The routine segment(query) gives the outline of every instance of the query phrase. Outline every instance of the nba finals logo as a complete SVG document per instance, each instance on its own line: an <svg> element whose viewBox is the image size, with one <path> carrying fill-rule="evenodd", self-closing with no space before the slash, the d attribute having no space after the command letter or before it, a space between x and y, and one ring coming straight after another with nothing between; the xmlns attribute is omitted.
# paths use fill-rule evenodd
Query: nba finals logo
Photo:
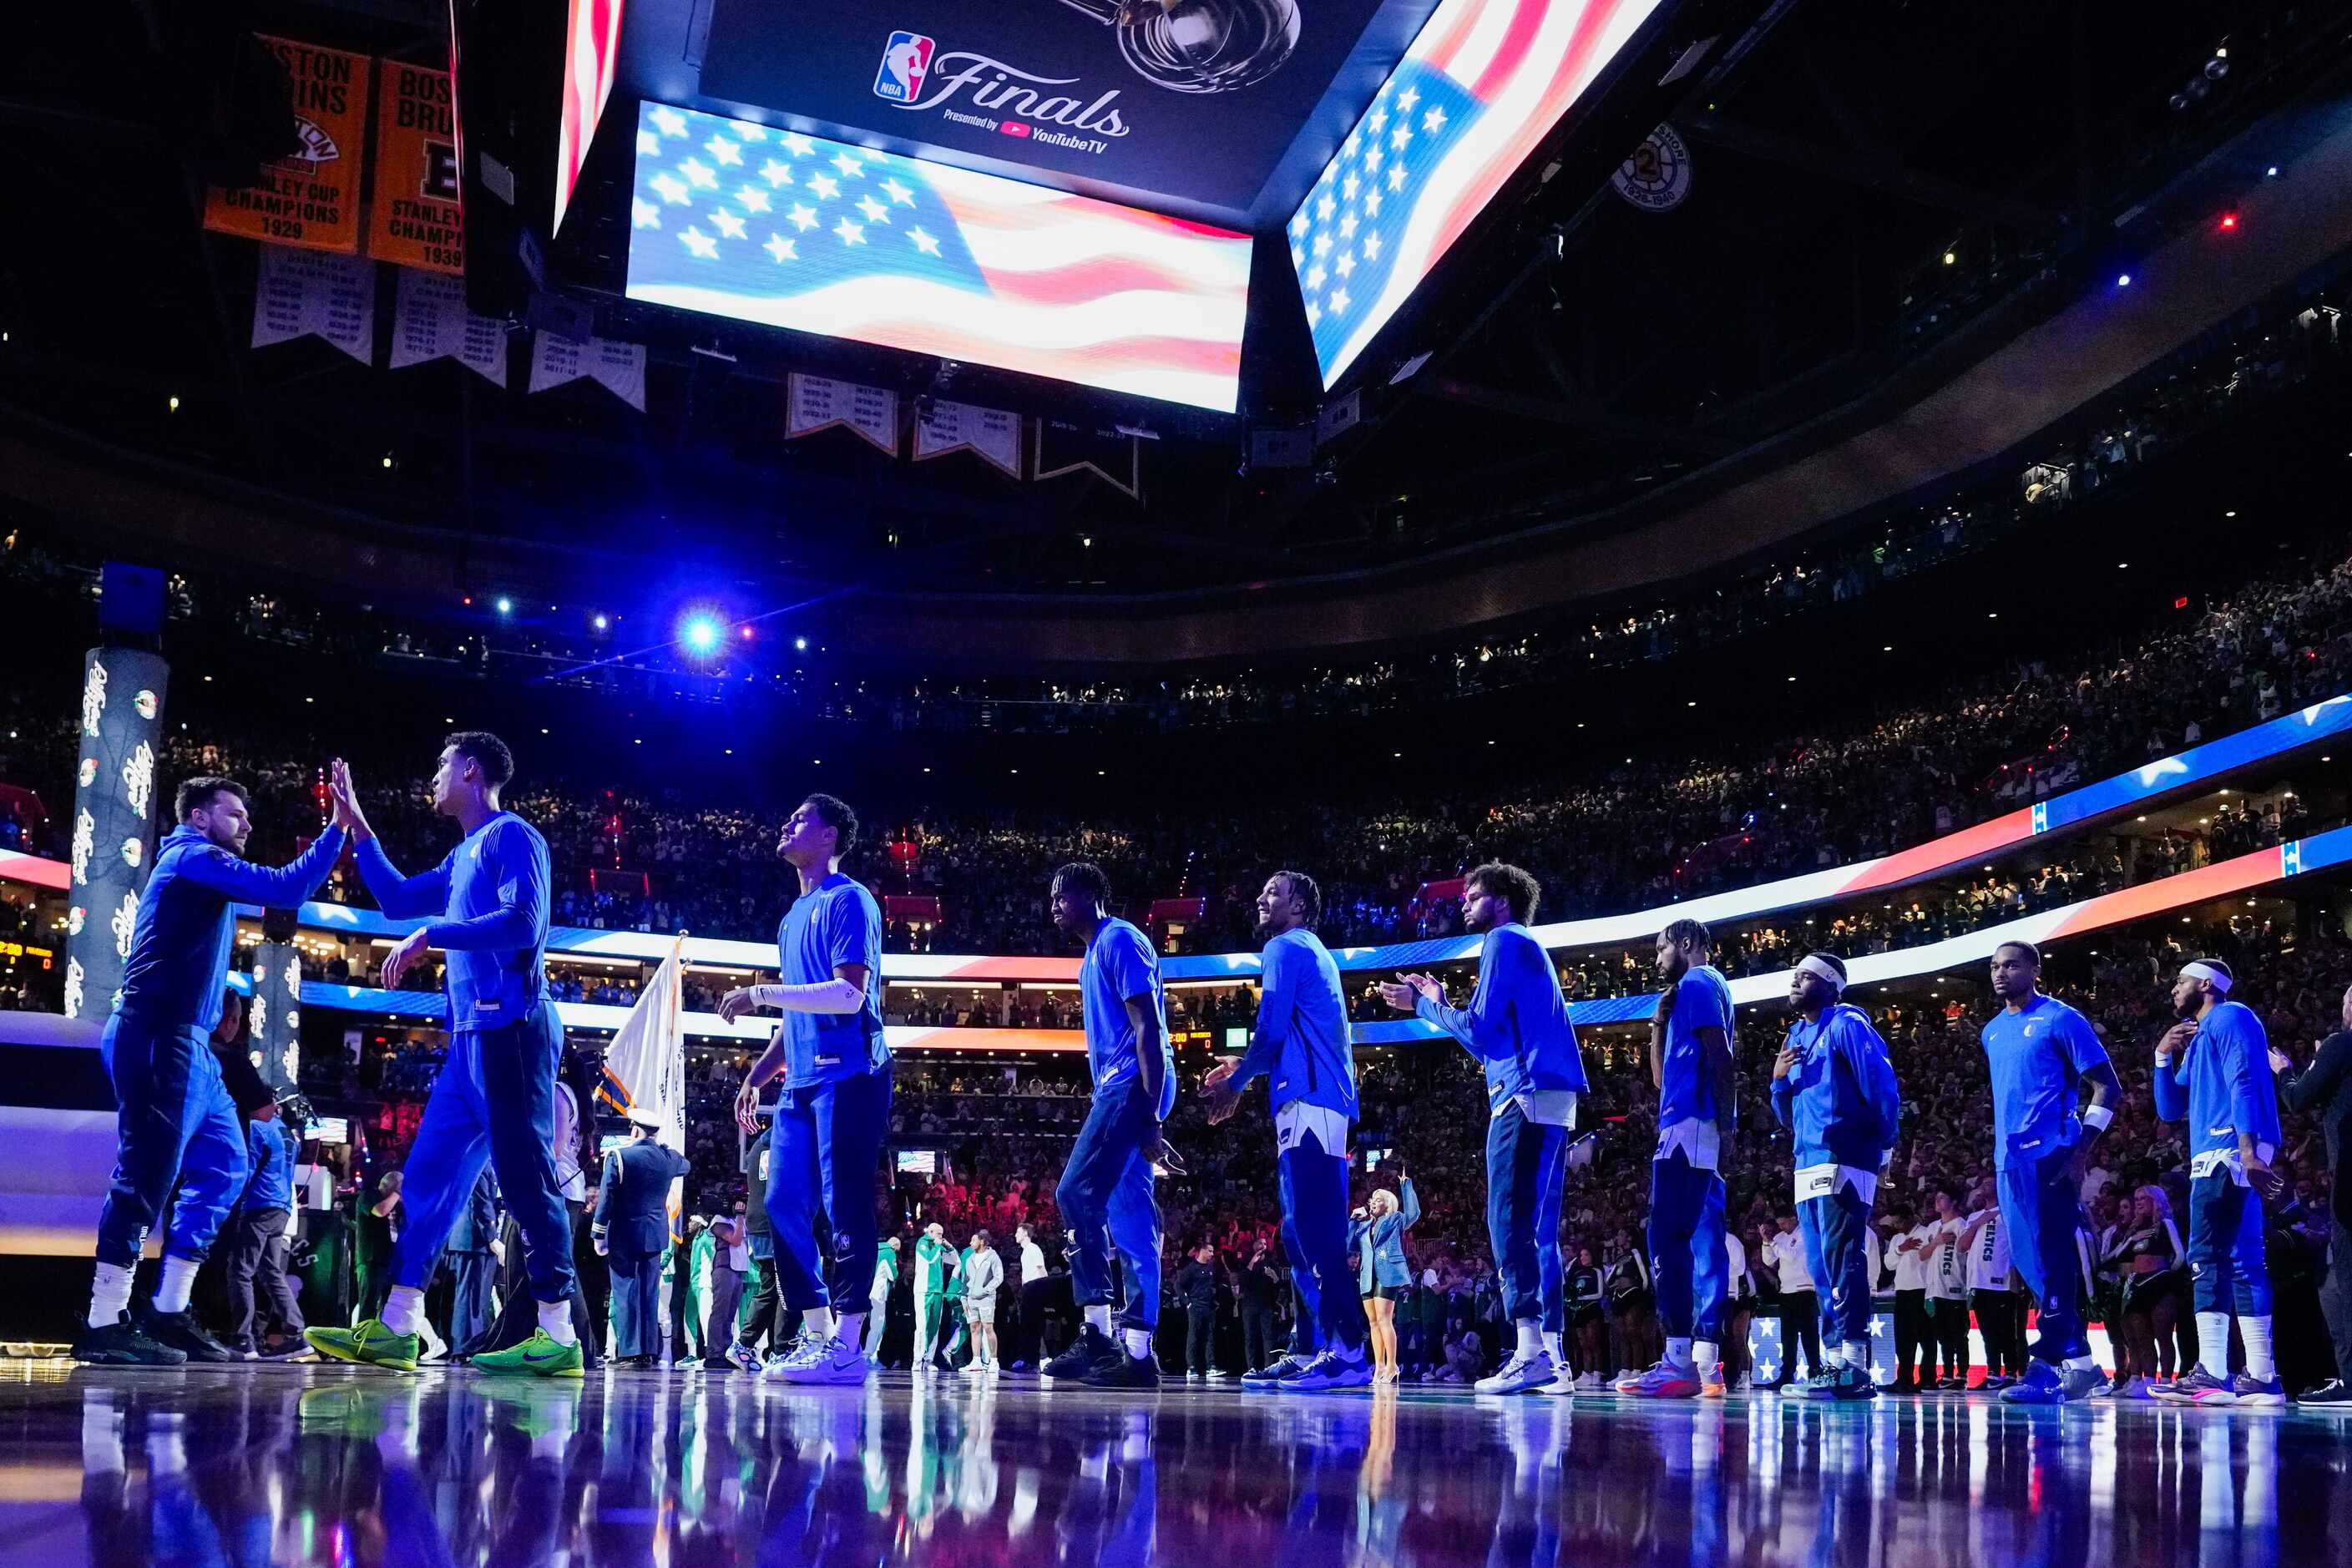
<svg viewBox="0 0 2352 1568"><path fill-rule="evenodd" d="M919 94L936 49L934 38L907 31L893 31L886 45L873 89L876 95L900 104L911 104Z"/></svg>

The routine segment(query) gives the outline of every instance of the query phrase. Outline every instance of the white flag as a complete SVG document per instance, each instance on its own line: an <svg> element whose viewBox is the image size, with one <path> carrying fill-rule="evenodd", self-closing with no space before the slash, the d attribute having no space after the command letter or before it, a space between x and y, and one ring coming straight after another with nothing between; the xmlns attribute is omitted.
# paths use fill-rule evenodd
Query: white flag
<svg viewBox="0 0 2352 1568"><path fill-rule="evenodd" d="M656 1126L656 1142L684 1152L684 1039L680 1017L681 981L679 952L682 934L655 975L645 987L630 1015L616 1032L607 1052L601 1097L627 1116Z"/></svg>
<svg viewBox="0 0 2352 1568"><path fill-rule="evenodd" d="M261 250L251 344L256 348L316 334L364 364L372 361L374 323L374 262L367 258L340 256L320 251L266 246Z"/></svg>
<svg viewBox="0 0 2352 1568"><path fill-rule="evenodd" d="M915 427L914 458L919 461L960 450L969 450L1017 479L1021 478L1021 421L1017 413L936 399L918 417Z"/></svg>
<svg viewBox="0 0 2352 1568"><path fill-rule="evenodd" d="M789 380L787 435L790 439L839 425L852 430L887 454L896 458L898 450L898 400L896 392L793 372Z"/></svg>
<svg viewBox="0 0 2352 1568"><path fill-rule="evenodd" d="M463 279L406 268L398 268L399 286L389 366L398 368L451 356L500 387L507 385L508 360L506 338L498 322L467 310Z"/></svg>
<svg viewBox="0 0 2352 1568"><path fill-rule="evenodd" d="M641 412L646 408L646 352L645 346L592 337L583 344L541 331L536 339L530 389L534 394L586 375Z"/></svg>

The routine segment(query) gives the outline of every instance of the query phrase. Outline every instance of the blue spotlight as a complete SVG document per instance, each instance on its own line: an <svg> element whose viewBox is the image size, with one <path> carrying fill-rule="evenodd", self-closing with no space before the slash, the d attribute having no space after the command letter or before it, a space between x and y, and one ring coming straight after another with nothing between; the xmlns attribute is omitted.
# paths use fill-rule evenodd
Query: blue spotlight
<svg viewBox="0 0 2352 1568"><path fill-rule="evenodd" d="M502 595L495 601L496 611L501 616L510 615L513 607L511 598Z"/></svg>
<svg viewBox="0 0 2352 1568"><path fill-rule="evenodd" d="M716 618L707 614L695 614L688 616L681 625L680 639L690 651L698 655L706 655L713 651L720 642L721 629Z"/></svg>
<svg viewBox="0 0 2352 1568"><path fill-rule="evenodd" d="M2116 287L2121 288L2128 288L2132 282L2132 275L2126 272L2119 274L2116 279Z"/></svg>

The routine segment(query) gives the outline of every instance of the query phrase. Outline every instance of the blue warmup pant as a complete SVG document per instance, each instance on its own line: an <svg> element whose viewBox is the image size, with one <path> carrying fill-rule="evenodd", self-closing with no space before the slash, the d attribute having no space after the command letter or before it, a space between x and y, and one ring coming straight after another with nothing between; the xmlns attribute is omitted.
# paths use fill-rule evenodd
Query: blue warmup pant
<svg viewBox="0 0 2352 1568"><path fill-rule="evenodd" d="M1680 1150L1654 1162L1650 1212L1646 1233L1659 1321L1666 1336L1721 1342L1728 1260L1725 1237L1725 1184L1718 1172L1692 1165Z"/></svg>
<svg viewBox="0 0 2352 1568"><path fill-rule="evenodd" d="M2262 1205L2250 1186L2239 1186L2226 1168L2191 1181L2188 1203L2190 1226L2185 1251L2193 1279L2194 1310L2265 1317L2273 1312L2273 1291L2267 1267Z"/></svg>
<svg viewBox="0 0 2352 1568"><path fill-rule="evenodd" d="M1998 1171L1999 1208L2009 1237L2012 1260L2039 1314L2039 1336L2030 1349L2034 1358L2051 1363L2091 1354L2080 1310L2080 1269L2075 1234L2082 1221L2079 1192L2068 1170L2070 1150L2059 1149L2031 1161L2014 1161Z"/></svg>
<svg viewBox="0 0 2352 1568"><path fill-rule="evenodd" d="M1125 1262L1126 1302L1118 1319L1122 1328L1156 1329L1161 1278L1161 1222L1150 1161L1143 1156L1142 1145L1155 1127L1153 1100L1144 1094L1139 1074L1095 1093L1089 1112L1078 1133L1055 1195L1068 1237L1067 1251L1076 1305L1082 1308L1111 1302L1110 1252L1115 1247Z"/></svg>
<svg viewBox="0 0 2352 1568"><path fill-rule="evenodd" d="M1568 1129L1528 1120L1515 1100L1490 1119L1486 1145L1490 1246L1496 1263L1507 1319L1514 1322L1557 1322L1562 1316L1559 1228L1563 1192Z"/></svg>
<svg viewBox="0 0 2352 1568"><path fill-rule="evenodd" d="M785 1306L800 1312L827 1307L851 1314L866 1312L877 1254L876 1174L887 1131L893 1089L891 1068L884 1068L825 1084L784 1089L779 1100L771 1142L766 1206L771 1224L779 1286Z"/></svg>
<svg viewBox="0 0 2352 1568"><path fill-rule="evenodd" d="M1294 1296L1294 1321L1289 1348L1295 1353L1309 1358L1323 1349L1319 1323L1319 1290L1315 1269L1297 1229L1287 1156L1279 1159L1277 1167L1283 1213L1281 1231L1285 1252L1290 1266L1290 1280Z"/></svg>
<svg viewBox="0 0 2352 1568"><path fill-rule="evenodd" d="M1832 1194L1807 1199L1799 1205L1800 1229L1818 1297L1821 1343L1831 1351L1848 1342L1870 1345L1873 1292L1868 1272L1865 1239L1872 1207L1851 1184L1840 1184Z"/></svg>
<svg viewBox="0 0 2352 1568"><path fill-rule="evenodd" d="M486 1161L494 1172L504 1203L521 1230L533 1299L541 1303L569 1302L575 1284L570 1214L562 1195L553 1152L555 1089L562 1031L551 1004L543 1000L523 1018L495 1029L450 1031L447 1059L433 1085L404 1169L404 1203L408 1221L394 1249L392 1283L423 1290L430 1282L457 1216L469 1202Z"/></svg>
<svg viewBox="0 0 2352 1568"><path fill-rule="evenodd" d="M200 1028L160 1026L118 1013L108 1021L100 1046L118 1101L118 1161L100 1216L96 1260L125 1268L135 1268L149 1232L176 1184L179 1189L163 1254L201 1262L250 1174L245 1122L224 1086L219 1067Z"/></svg>
<svg viewBox="0 0 2352 1568"><path fill-rule="evenodd" d="M1326 1152L1315 1134L1309 1131L1277 1158L1286 1247L1292 1249L1294 1278L1299 1279L1315 1321L1310 1349L1335 1347L1360 1350L1367 1342L1366 1314L1347 1261L1349 1220L1346 1156Z"/></svg>

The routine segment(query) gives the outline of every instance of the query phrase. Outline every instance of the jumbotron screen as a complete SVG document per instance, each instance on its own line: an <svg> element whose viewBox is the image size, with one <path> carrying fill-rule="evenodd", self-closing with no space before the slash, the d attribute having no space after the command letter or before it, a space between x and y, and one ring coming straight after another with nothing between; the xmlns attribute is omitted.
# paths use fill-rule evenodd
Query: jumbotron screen
<svg viewBox="0 0 2352 1568"><path fill-rule="evenodd" d="M1325 386L1335 382L1658 5L1661 0L1444 0L1431 16L1289 222L1286 232Z"/></svg>
<svg viewBox="0 0 2352 1568"><path fill-rule="evenodd" d="M887 346L1230 413L1236 408L1251 249L1247 236L993 176L702 112L647 102L640 106L625 290L628 299Z"/></svg>

